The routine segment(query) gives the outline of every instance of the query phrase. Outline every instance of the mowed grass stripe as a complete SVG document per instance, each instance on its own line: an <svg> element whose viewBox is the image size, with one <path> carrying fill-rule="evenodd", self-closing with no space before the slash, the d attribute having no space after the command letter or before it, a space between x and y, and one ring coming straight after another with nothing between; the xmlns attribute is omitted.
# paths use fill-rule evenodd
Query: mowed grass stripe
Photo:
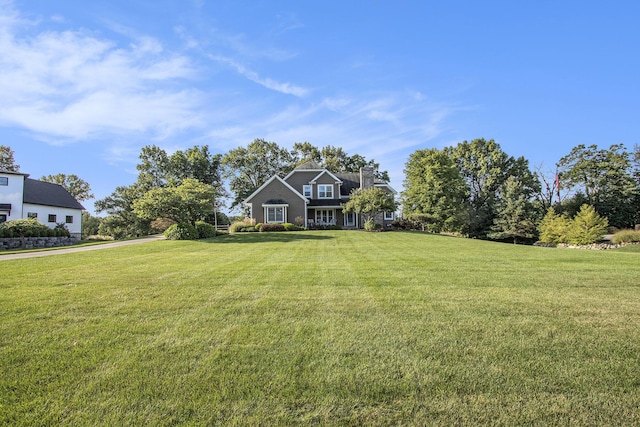
<svg viewBox="0 0 640 427"><path fill-rule="evenodd" d="M0 263L0 358L3 375L0 379L0 424L25 425L59 424L63 425L360 424L388 425L409 424L556 424L561 425L636 424L640 422L640 264L637 252L557 250L500 244L415 233L324 232L240 234L196 242L156 242L116 249Z"/></svg>

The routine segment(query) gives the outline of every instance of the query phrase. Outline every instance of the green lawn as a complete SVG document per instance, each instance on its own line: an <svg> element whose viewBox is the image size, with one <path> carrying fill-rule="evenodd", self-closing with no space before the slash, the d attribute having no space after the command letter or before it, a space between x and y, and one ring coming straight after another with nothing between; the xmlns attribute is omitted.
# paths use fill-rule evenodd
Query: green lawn
<svg viewBox="0 0 640 427"><path fill-rule="evenodd" d="M0 262L0 425L308 425L640 425L640 254L636 251L594 251L529 247L414 233L376 233L331 231L238 234L197 242L161 241L91 252Z"/></svg>

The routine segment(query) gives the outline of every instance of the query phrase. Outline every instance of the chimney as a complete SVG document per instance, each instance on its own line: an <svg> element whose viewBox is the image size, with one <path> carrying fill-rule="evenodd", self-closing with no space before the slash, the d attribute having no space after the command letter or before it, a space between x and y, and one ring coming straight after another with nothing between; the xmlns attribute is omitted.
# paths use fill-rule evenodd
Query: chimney
<svg viewBox="0 0 640 427"><path fill-rule="evenodd" d="M360 167L360 189L366 189L374 187L374 171L373 167Z"/></svg>

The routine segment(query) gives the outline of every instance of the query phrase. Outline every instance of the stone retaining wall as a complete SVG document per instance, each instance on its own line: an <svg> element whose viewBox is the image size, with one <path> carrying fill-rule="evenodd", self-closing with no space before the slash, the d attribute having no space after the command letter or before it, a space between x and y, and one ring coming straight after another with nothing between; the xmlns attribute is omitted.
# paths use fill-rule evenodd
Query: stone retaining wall
<svg viewBox="0 0 640 427"><path fill-rule="evenodd" d="M586 245L571 245L563 243L557 245L551 244L546 244L537 242L533 245L537 246L550 247L566 248L579 249L602 250L616 249L625 246L639 244L637 243L622 243L616 244L603 242Z"/></svg>
<svg viewBox="0 0 640 427"><path fill-rule="evenodd" d="M25 249L44 248L65 246L69 246L78 243L78 239L74 237L24 237ZM12 249L17 249L22 248L22 238L0 238L0 251Z"/></svg>

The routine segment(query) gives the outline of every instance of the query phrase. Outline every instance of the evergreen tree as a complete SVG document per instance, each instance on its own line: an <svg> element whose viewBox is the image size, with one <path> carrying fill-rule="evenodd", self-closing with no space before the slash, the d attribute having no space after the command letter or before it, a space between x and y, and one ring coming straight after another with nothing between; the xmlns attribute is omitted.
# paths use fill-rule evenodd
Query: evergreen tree
<svg viewBox="0 0 640 427"><path fill-rule="evenodd" d="M560 215L556 213L553 207L550 207L538 226L540 242L544 243L553 244L566 243L568 232L571 222L565 215Z"/></svg>
<svg viewBox="0 0 640 427"><path fill-rule="evenodd" d="M536 212L530 199L528 192L518 180L516 177L511 176L506 181L501 192L501 198L496 211L497 216L494 220L494 224L488 237L496 239L512 238L515 245L519 239L530 239L534 237L536 228L535 223Z"/></svg>
<svg viewBox="0 0 640 427"><path fill-rule="evenodd" d="M584 245L593 243L601 239L607 231L608 223L607 219L600 216L595 210L593 206L584 204L573 220L568 230L568 243L576 245Z"/></svg>

